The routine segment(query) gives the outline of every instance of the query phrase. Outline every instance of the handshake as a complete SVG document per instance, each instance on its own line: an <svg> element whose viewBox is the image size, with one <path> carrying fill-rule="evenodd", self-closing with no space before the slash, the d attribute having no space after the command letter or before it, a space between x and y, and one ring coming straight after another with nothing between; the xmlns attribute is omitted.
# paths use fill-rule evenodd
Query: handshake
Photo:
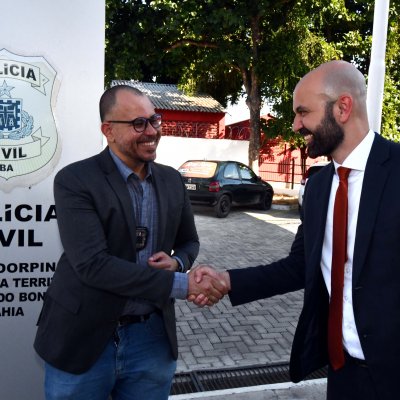
<svg viewBox="0 0 400 400"><path fill-rule="evenodd" d="M217 272L212 266L206 265L198 265L190 270L188 277L189 284L187 300L201 307L206 305L210 306L216 304L223 296L227 294L230 289L230 277L228 272ZM176 272L178 265L178 261L162 251L161 251L151 255L147 261L149 266L153 268L169 270Z"/></svg>
<svg viewBox="0 0 400 400"><path fill-rule="evenodd" d="M228 293L231 288L230 277L228 271L219 272L209 265L198 265L190 270L188 275L189 281L188 295L187 300L192 302L200 307L206 306L211 306L217 303L222 297Z"/></svg>

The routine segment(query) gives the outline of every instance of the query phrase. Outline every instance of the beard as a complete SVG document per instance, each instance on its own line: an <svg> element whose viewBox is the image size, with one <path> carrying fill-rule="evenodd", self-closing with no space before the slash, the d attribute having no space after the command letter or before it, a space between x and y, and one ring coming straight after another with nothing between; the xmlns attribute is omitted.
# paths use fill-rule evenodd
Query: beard
<svg viewBox="0 0 400 400"><path fill-rule="evenodd" d="M312 138L307 145L307 153L310 158L316 158L320 156L328 156L344 141L344 130L336 121L333 115L333 103L327 103L326 105L324 118L318 126L312 131L311 131L306 128L301 128L299 132L304 136L311 134Z"/></svg>

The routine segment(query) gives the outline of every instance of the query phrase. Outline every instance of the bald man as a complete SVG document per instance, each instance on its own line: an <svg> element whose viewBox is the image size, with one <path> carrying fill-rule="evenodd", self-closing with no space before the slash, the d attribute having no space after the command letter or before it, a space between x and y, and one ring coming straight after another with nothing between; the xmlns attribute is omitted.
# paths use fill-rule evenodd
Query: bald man
<svg viewBox="0 0 400 400"><path fill-rule="evenodd" d="M290 366L291 380L298 382L317 369L328 364L328 379L327 400L392 400L399 397L398 388L400 349L400 201L400 146L384 139L369 129L366 106L366 86L364 77L352 64L342 61L331 61L320 66L303 77L296 86L293 96L293 108L295 116L292 128L306 139L309 157L331 156L332 162L309 179L305 193L300 225L288 256L272 264L218 272L207 266L200 267L195 272L198 282L207 274L226 280L231 304L237 305L304 288L304 304L293 342ZM343 254L333 242L334 234L340 225L334 217L334 204L341 171L347 172L347 220L343 233L335 236L335 244L343 238ZM197 302L206 301L202 295L191 299ZM335 275L331 275L334 264Z"/></svg>

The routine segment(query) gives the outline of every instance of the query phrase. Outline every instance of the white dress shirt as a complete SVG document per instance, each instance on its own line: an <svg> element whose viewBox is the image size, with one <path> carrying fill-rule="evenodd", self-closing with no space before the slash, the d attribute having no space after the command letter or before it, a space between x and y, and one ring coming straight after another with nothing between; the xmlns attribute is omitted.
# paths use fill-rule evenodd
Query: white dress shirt
<svg viewBox="0 0 400 400"><path fill-rule="evenodd" d="M347 251L347 260L345 267L343 298L343 345L347 352L352 356L359 359L365 359L361 346L355 323L352 295L352 282L353 260L356 230L361 193L366 165L374 138L374 133L371 129L363 140L349 155L344 161L342 165L337 164L334 160L335 174L333 178L329 202L326 226L322 252L321 266L323 275L329 294L331 293L331 279L333 220L333 213L335 197L339 182L337 171L337 167L342 166L351 169L348 181L348 216Z"/></svg>

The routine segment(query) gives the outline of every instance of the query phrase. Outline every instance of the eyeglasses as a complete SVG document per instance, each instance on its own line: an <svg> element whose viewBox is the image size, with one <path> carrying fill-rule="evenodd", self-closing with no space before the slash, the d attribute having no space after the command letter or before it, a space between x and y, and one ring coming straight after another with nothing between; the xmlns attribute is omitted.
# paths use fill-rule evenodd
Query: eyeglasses
<svg viewBox="0 0 400 400"><path fill-rule="evenodd" d="M106 122L113 123L119 123L128 124L132 125L136 132L141 133L145 131L149 122L153 128L157 129L161 126L162 122L162 115L160 114L155 114L150 117L151 118L139 117L130 121L112 120Z"/></svg>

